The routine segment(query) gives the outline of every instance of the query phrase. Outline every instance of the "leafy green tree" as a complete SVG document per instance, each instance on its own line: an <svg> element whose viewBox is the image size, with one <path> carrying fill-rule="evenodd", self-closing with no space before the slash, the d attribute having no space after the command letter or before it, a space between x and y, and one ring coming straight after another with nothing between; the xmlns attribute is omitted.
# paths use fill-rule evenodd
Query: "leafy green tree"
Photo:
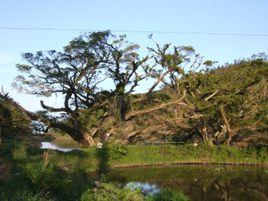
<svg viewBox="0 0 268 201"><path fill-rule="evenodd" d="M108 72L109 77L113 80L115 87L113 93L116 98L116 106L118 110L119 119L123 121L125 120L125 114L127 110L128 106L127 102L127 98L129 94L135 91L135 89L142 80L146 78L146 72L148 68L146 61L150 58L147 56L143 58L138 54L139 45L130 43L126 39L126 35L122 35L114 39L111 43L107 44L110 54L111 52L109 62L106 67Z"/></svg>
<svg viewBox="0 0 268 201"><path fill-rule="evenodd" d="M62 52L52 50L45 52L39 51L35 54L31 53L26 53L22 55L28 64L18 64L17 67L22 74L17 77L16 87L25 92L41 96L46 96L59 95L64 97L64 102L62 107L58 108L48 106L41 100L41 105L47 112L59 112L67 114L68 118L68 121L59 120L54 118L49 120L49 126L63 131L69 134L73 139L82 143L89 144L93 143L92 137L89 135L84 135L85 129L79 120L79 109L84 108L91 108L95 105L99 98L98 89L99 84L104 80L103 76L104 64L108 61L109 53L105 47L110 34L109 32L98 32L76 38L64 47Z"/></svg>
<svg viewBox="0 0 268 201"><path fill-rule="evenodd" d="M148 69L148 75L157 80L153 84L148 93L150 93L155 90L155 89L159 84L164 83L165 87L169 86L178 92L179 90L179 84L178 80L183 76L184 76L189 72L193 71L200 67L202 63L202 57L196 53L194 48L191 46L171 46L171 44L166 44L162 46L156 43L156 48L147 48L152 52L152 56L154 63L151 68Z"/></svg>
<svg viewBox="0 0 268 201"><path fill-rule="evenodd" d="M108 31L96 32L82 35L72 41L60 51L51 50L46 52L40 51L36 53L25 53L22 55L27 64L18 64L17 67L21 74L16 78L17 82L13 85L20 90L31 94L48 97L54 95L63 96L63 106L58 108L46 105L42 100L41 107L47 112L63 113L67 118L63 119L57 118L47 118L49 126L53 128L62 130L68 134L75 140L85 144L94 144L94 135L99 130L98 128L92 133L88 130L87 123L82 121L81 111L85 110L89 113L93 114L101 109L103 111L98 117L98 121L102 122L108 115L119 115L119 119L123 121L127 108L127 98L135 89L141 80L145 79L144 70L147 67L146 62L149 57L141 58L137 52L138 45L127 42L124 35L117 37L113 35ZM114 86L109 87L109 91L103 89L104 83L108 79L113 80Z"/></svg>

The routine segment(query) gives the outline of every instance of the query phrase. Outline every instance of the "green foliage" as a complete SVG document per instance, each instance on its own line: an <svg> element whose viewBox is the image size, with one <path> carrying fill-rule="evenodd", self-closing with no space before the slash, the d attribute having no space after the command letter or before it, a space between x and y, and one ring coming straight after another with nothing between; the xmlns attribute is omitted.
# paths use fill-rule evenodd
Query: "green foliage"
<svg viewBox="0 0 268 201"><path fill-rule="evenodd" d="M104 114L104 110L102 109L97 109L93 111L89 110L82 110L80 111L79 120L84 127L89 129L93 127L96 127L99 120L102 116Z"/></svg>
<svg viewBox="0 0 268 201"><path fill-rule="evenodd" d="M90 169L89 163L84 164L83 157L84 155L76 152L70 153L65 156L57 152L43 151L36 147L27 147L25 143L19 144L16 141L16 144L5 144L5 147L1 147L0 153L4 158L3 162L11 165L6 166L11 168L9 174L8 179L3 181L0 180L0 200L15 200L41 200L60 200L71 201L76 200L79 198L83 191L90 187L92 182L85 173L86 167ZM31 144L35 143L33 140Z"/></svg>
<svg viewBox="0 0 268 201"><path fill-rule="evenodd" d="M179 192L171 190L162 190L164 191L160 191L160 192L153 195L149 195L146 199L146 201L189 201L189 199L181 192Z"/></svg>
<svg viewBox="0 0 268 201"><path fill-rule="evenodd" d="M221 132L221 125L225 125L222 114L219 108L222 106L231 129L234 131L232 135L237 135L236 139L241 140L243 137L242 133L248 130L253 138L258 131L262 133L264 138L268 139L267 133L262 131L262 128L266 128L267 122L267 103L268 98L267 94L268 80L268 63L264 61L259 60L257 61L252 61L244 62L210 70L211 71L191 73L181 79L180 81L182 89L186 89L187 93L187 99L190 100L198 113L203 115L202 118L195 119L191 119L188 121L192 126L201 130L200 126L207 125L208 137L214 140L217 143L222 143L212 136L217 132Z"/></svg>
<svg viewBox="0 0 268 201"><path fill-rule="evenodd" d="M116 143L116 144L114 143L108 146L108 154L110 159L115 160L119 159L127 155L127 147L121 144Z"/></svg>
<svg viewBox="0 0 268 201"><path fill-rule="evenodd" d="M25 160L27 157L27 152L25 144L21 143L23 144L16 145L12 152L12 156L13 160Z"/></svg>
<svg viewBox="0 0 268 201"><path fill-rule="evenodd" d="M22 135L28 134L31 132L30 127L30 120L28 116L23 112L13 100L8 97L4 97L0 92L0 124L1 134L6 138L13 138Z"/></svg>
<svg viewBox="0 0 268 201"><path fill-rule="evenodd" d="M172 145L154 146L128 146L128 152L127 156L117 160L110 161L110 164L113 165L124 166L142 164L150 165L161 163L190 163L188 162L197 163L226 163L253 164L267 164L268 158L268 152L267 148L241 148L224 146L222 145L209 147L201 144L197 146L194 146L191 144L187 145L180 145L176 146Z"/></svg>
<svg viewBox="0 0 268 201"><path fill-rule="evenodd" d="M124 201L143 201L144 199L144 197L140 191L136 190L134 190L134 191L127 188L123 188L110 183L103 183L105 184L101 184L99 188L95 190L93 189L89 189L83 193L81 197L81 201L119 201L117 200Z"/></svg>
<svg viewBox="0 0 268 201"><path fill-rule="evenodd" d="M42 192L38 192L35 194L32 193L34 192L24 191L20 191L16 193L13 199L15 201L53 201L53 199L47 198L47 195L46 194Z"/></svg>

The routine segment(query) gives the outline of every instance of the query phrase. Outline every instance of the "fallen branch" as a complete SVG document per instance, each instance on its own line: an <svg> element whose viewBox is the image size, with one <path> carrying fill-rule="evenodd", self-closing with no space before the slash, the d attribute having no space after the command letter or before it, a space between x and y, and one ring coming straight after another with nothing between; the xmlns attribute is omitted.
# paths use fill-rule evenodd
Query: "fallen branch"
<svg viewBox="0 0 268 201"><path fill-rule="evenodd" d="M133 117L139 115L141 115L153 112L157 110L159 110L174 104L182 105L183 106L187 106L187 104L183 102L180 101L182 100L174 100L176 101L172 101L167 103L161 104L155 107L143 110L136 111L129 113L131 114L126 115L126 120L128 120Z"/></svg>
<svg viewBox="0 0 268 201"><path fill-rule="evenodd" d="M148 98L148 96L140 98L139 98L135 100L131 101L131 105L132 104L145 101L162 102L160 101L162 100L152 98Z"/></svg>
<svg viewBox="0 0 268 201"><path fill-rule="evenodd" d="M221 115L223 119L224 123L225 124L228 136L228 138L226 142L226 145L229 145L231 140L233 136L233 133L232 133L230 125L225 113L224 107L223 105L219 105L221 106L219 107Z"/></svg>
<svg viewBox="0 0 268 201"><path fill-rule="evenodd" d="M205 97L205 101L208 101L209 100L217 94L218 94L219 90L216 90L215 92L210 95L206 98Z"/></svg>
<svg viewBox="0 0 268 201"><path fill-rule="evenodd" d="M166 76L171 72L174 70L171 68L169 68L166 72L161 75L158 79L149 90L148 93L148 94L152 93L155 88L157 87L159 83L163 81Z"/></svg>

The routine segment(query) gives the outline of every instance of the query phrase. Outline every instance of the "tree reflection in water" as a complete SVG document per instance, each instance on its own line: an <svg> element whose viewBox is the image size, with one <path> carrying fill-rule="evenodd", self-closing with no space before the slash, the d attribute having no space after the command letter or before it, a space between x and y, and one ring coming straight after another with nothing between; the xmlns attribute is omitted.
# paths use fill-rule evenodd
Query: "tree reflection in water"
<svg viewBox="0 0 268 201"><path fill-rule="evenodd" d="M242 201L246 200L255 201L263 201L268 200L268 168L255 167L220 166L197 166L191 165L193 166L160 167L133 168L112 170L109 174L111 179L127 183L132 182L137 182L148 183L156 186L160 188L169 188L182 191L182 192L190 197L194 201L212 201L219 200L226 201Z"/></svg>

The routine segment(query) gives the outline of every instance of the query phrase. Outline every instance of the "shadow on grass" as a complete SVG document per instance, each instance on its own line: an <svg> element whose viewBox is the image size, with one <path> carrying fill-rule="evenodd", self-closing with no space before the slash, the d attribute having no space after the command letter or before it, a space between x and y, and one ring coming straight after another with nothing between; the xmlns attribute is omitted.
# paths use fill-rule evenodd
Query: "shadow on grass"
<svg viewBox="0 0 268 201"><path fill-rule="evenodd" d="M109 167L109 155L108 150L109 152L107 145L103 144L105 145L102 148L98 148L96 151L96 157L98 161L98 167L97 172L99 177L101 177L103 175L107 174Z"/></svg>
<svg viewBox="0 0 268 201"><path fill-rule="evenodd" d="M1 158L0 162L4 164L0 166L1 169L0 174L5 167L9 167L9 173L8 178L4 177L0 181L0 200L6 201L11 200L40 200L52 200L64 200L68 201L79 200L83 192L93 187L93 182L92 178L88 176L88 173L81 164L82 159L86 159L87 153L78 150L67 153L63 153L51 151L41 150L37 147L31 147L27 145L22 141L10 141L0 148L0 152ZM59 162L64 160L67 164L71 164L69 168L66 164Z"/></svg>

